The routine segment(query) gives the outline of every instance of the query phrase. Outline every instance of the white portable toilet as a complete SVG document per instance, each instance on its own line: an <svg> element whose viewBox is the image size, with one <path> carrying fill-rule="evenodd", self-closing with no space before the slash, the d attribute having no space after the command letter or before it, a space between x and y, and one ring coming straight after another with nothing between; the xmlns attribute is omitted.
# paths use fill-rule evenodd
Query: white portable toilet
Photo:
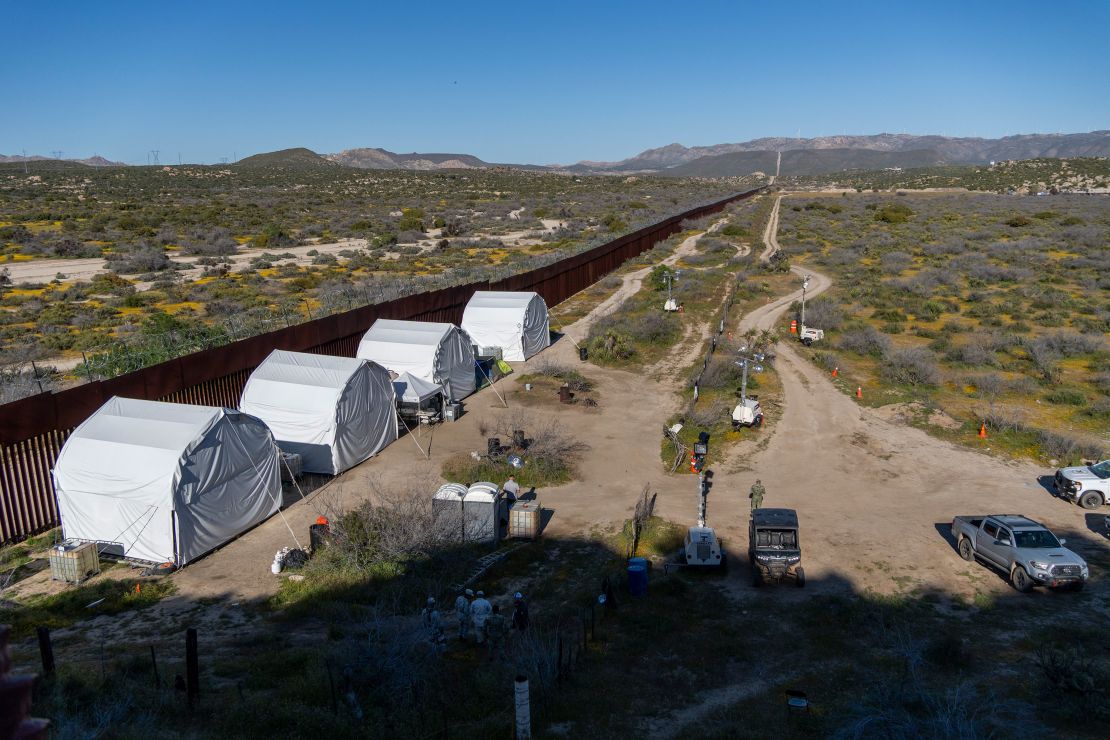
<svg viewBox="0 0 1110 740"><path fill-rule="evenodd" d="M280 453L267 426L257 418L232 409L113 397L71 433L52 470L64 538L98 542L100 552L156 563L170 562L182 567L269 517L279 509L282 492L278 459Z"/></svg>
<svg viewBox="0 0 1110 740"><path fill-rule="evenodd" d="M443 386L449 400L459 401L475 391L475 359L472 340L461 328L449 323L423 322L379 319L368 330L359 344L357 356L377 363L398 375L408 373L427 382Z"/></svg>
<svg viewBox="0 0 1110 740"><path fill-rule="evenodd" d="M551 345L548 310L543 298L536 292L513 291L476 291L464 309L462 327L480 348L500 348L503 360L524 361Z"/></svg>
<svg viewBox="0 0 1110 740"><path fill-rule="evenodd" d="M438 525L446 536L464 542L497 543L501 538L502 532L501 521L507 518L508 509L497 485L490 482L477 482L468 487L461 484L451 483L441 486L433 497L433 507Z"/></svg>
<svg viewBox="0 0 1110 740"><path fill-rule="evenodd" d="M392 382L388 371L378 364L361 359L274 350L250 376L241 397L240 409L259 418L269 426L282 451L301 455L303 471L336 475L375 455L398 437L398 426Z"/></svg>

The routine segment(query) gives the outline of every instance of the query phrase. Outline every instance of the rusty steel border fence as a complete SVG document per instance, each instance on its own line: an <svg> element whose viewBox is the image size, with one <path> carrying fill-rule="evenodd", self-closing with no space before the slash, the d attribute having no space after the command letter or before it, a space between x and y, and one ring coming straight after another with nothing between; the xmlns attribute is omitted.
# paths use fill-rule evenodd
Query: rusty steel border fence
<svg viewBox="0 0 1110 740"><path fill-rule="evenodd" d="M236 408L250 373L275 349L354 357L362 334L379 318L460 323L465 305L476 290L535 291L552 307L591 285L624 263L680 230L682 222L719 212L733 202L749 198L763 189L758 188L685 211L555 263L495 281L472 283L416 294L378 304L368 305L186 355L110 379L90 382L60 391L44 392L0 406L0 546L57 526L58 514L51 470L69 433L112 397L117 396Z"/></svg>

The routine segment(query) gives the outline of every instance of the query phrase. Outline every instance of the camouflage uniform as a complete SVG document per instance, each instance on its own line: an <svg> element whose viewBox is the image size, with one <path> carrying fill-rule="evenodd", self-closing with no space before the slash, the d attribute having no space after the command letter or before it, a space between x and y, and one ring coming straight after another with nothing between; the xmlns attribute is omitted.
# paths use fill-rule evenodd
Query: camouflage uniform
<svg viewBox="0 0 1110 740"><path fill-rule="evenodd" d="M760 480L757 480L750 489L751 507L754 510L762 507L762 504L766 491Z"/></svg>

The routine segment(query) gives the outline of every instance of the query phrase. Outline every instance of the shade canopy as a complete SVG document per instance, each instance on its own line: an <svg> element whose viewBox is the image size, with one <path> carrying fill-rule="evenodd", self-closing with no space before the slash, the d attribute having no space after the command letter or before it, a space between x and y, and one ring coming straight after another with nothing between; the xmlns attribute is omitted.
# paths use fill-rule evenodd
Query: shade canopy
<svg viewBox="0 0 1110 740"><path fill-rule="evenodd" d="M378 364L361 359L274 350L250 376L241 397L240 409L259 418L268 425L282 450L301 455L304 471L336 475L373 456L397 438L398 428L394 397L389 372Z"/></svg>
<svg viewBox="0 0 1110 740"><path fill-rule="evenodd" d="M406 373L430 383L441 385L449 399L461 400L475 391L475 359L472 339L454 324L380 319L374 323L361 340L357 353L358 357L376 362L398 375Z"/></svg>
<svg viewBox="0 0 1110 740"><path fill-rule="evenodd" d="M59 455L53 473L64 537L101 543L102 552L153 562L172 562L181 567L272 515L279 508L281 497L278 449L268 428L260 419L231 409L113 397L71 433Z"/></svg>
<svg viewBox="0 0 1110 740"><path fill-rule="evenodd" d="M479 347L496 347L502 349L502 358L512 361L524 361L550 345L550 335L548 310L543 298L534 292L476 291L464 310L462 327Z"/></svg>
<svg viewBox="0 0 1110 740"><path fill-rule="evenodd" d="M420 403L437 395L441 395L445 393L442 386L422 379L406 372L393 379L393 388L397 400L406 403Z"/></svg>

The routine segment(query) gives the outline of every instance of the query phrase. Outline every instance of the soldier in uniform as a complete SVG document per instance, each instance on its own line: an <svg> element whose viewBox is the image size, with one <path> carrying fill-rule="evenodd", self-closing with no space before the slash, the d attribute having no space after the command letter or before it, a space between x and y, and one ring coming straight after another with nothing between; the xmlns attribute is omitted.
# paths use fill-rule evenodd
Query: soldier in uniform
<svg viewBox="0 0 1110 740"><path fill-rule="evenodd" d="M750 490L751 508L754 510L762 507L762 503L766 492L761 480L757 479L757 480Z"/></svg>

